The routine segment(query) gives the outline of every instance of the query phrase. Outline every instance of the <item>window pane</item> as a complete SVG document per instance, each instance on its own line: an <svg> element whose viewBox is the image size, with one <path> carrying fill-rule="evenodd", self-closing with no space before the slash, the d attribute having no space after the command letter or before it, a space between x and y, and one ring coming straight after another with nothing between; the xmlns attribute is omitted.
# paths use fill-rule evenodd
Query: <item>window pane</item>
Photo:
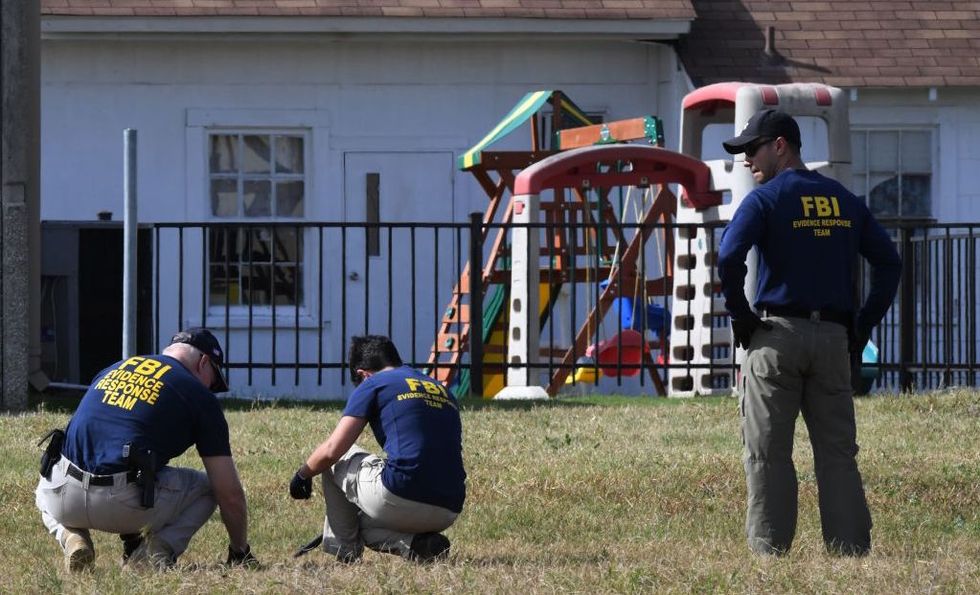
<svg viewBox="0 0 980 595"><path fill-rule="evenodd" d="M211 179L211 198L212 214L217 217L233 217L238 215L238 203L237 180L233 179Z"/></svg>
<svg viewBox="0 0 980 595"><path fill-rule="evenodd" d="M210 173L235 173L237 170L237 160L236 162L238 135L210 135L209 163Z"/></svg>
<svg viewBox="0 0 980 595"><path fill-rule="evenodd" d="M294 181L277 183L276 192L277 207L276 212L278 216L287 217L301 217L303 214L304 190L305 185L303 181Z"/></svg>
<svg viewBox="0 0 980 595"><path fill-rule="evenodd" d="M210 299L209 301L210 305L222 305L225 303L226 291L226 285L224 282L225 272L223 266L211 266L209 271L210 287Z"/></svg>
<svg viewBox="0 0 980 595"><path fill-rule="evenodd" d="M927 131L908 131L902 133L902 145L901 149L902 159L902 173L908 172L921 173L931 172L931 133Z"/></svg>
<svg viewBox="0 0 980 595"><path fill-rule="evenodd" d="M917 175L913 174L902 176L902 217L931 217L931 175Z"/></svg>
<svg viewBox="0 0 980 595"><path fill-rule="evenodd" d="M302 260L302 234L295 228L277 228L275 233L276 243L275 261L278 263L283 262L290 262L294 263ZM299 242L296 241L299 237Z"/></svg>
<svg viewBox="0 0 980 595"><path fill-rule="evenodd" d="M239 301L238 267L234 265L230 266L226 269L223 265L213 265L209 267L210 279L209 283L210 287L210 305L225 305L226 295L232 305L237 305Z"/></svg>
<svg viewBox="0 0 980 595"><path fill-rule="evenodd" d="M874 131L869 133L869 153L870 171L877 172L886 172L893 173L898 171L898 132L882 132Z"/></svg>
<svg viewBox="0 0 980 595"><path fill-rule="evenodd" d="M866 133L862 131L860 132L853 132L851 135L852 161L852 171L856 173L867 171L866 152Z"/></svg>
<svg viewBox="0 0 980 595"><path fill-rule="evenodd" d="M276 173L303 173L304 169L303 152L303 138L296 136L278 136L276 139Z"/></svg>
<svg viewBox="0 0 980 595"><path fill-rule="evenodd" d="M296 267L292 265L275 265L275 301L277 305L291 305L295 304L295 298L297 290L300 289L297 285L298 281Z"/></svg>
<svg viewBox="0 0 980 595"><path fill-rule="evenodd" d="M265 135L261 136L255 135L243 135L244 147L242 169L245 173L266 173L270 172L270 137Z"/></svg>
<svg viewBox="0 0 980 595"><path fill-rule="evenodd" d="M270 298L271 292L271 265L254 265L250 267L242 267L243 303L257 305L269 305L271 302Z"/></svg>
<svg viewBox="0 0 980 595"><path fill-rule="evenodd" d="M213 229L209 231L209 261L215 264L223 264L226 260L231 264L237 264L239 259L239 250L240 230L236 229Z"/></svg>
<svg viewBox="0 0 980 595"><path fill-rule="evenodd" d="M894 217L899 216L898 205L898 180L897 176L889 175L872 175L870 181L872 188L870 192L869 208L875 216Z"/></svg>
<svg viewBox="0 0 980 595"><path fill-rule="evenodd" d="M270 228L254 228L251 232L251 243L249 247L251 251L251 262L258 263L267 263L271 262L271 245L272 237Z"/></svg>
<svg viewBox="0 0 980 595"><path fill-rule="evenodd" d="M245 181L243 184L243 197L244 215L247 217L266 217L271 216L271 182L266 180L260 181Z"/></svg>

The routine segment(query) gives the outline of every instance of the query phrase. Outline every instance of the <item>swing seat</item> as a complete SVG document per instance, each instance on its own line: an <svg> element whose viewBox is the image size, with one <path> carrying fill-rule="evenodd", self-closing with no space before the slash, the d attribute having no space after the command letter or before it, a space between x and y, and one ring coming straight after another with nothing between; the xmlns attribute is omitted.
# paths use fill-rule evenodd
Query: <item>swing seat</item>
<svg viewBox="0 0 980 595"><path fill-rule="evenodd" d="M597 380L597 373L595 367L583 366L576 369L573 375L568 376L565 381L566 384L595 384Z"/></svg>
<svg viewBox="0 0 980 595"><path fill-rule="evenodd" d="M576 362L576 367L573 373L566 377L565 384L581 383L588 384L595 384L600 373L598 372L594 361L589 357L580 357Z"/></svg>
<svg viewBox="0 0 980 595"><path fill-rule="evenodd" d="M659 341L661 337L669 337L671 328L671 314L669 310L664 307L654 303L648 303L646 308L647 320L647 329L653 332L653 341Z"/></svg>
<svg viewBox="0 0 980 595"><path fill-rule="evenodd" d="M643 300L636 300L631 296L625 295L621 297L614 297L610 308L619 321L620 329L642 330L642 319L641 304ZM654 341L659 340L661 336L668 337L670 333L670 326L671 315L669 310L655 303L646 303L646 329L652 332ZM604 291L610 282L606 280L599 283L600 290Z"/></svg>
<svg viewBox="0 0 980 595"><path fill-rule="evenodd" d="M632 329L640 314L637 306L631 296L627 295L613 298L611 305L611 309L619 320L619 329ZM609 284L609 280L604 280L599 283L600 291L605 291Z"/></svg>
<svg viewBox="0 0 980 595"><path fill-rule="evenodd" d="M638 367L632 368L620 368L620 363L624 366L638 366L643 363L643 354L647 347L641 333L630 328L622 331L615 336L592 345L586 350L586 356L595 357L604 376L614 377L620 375L626 377L636 376L642 370Z"/></svg>

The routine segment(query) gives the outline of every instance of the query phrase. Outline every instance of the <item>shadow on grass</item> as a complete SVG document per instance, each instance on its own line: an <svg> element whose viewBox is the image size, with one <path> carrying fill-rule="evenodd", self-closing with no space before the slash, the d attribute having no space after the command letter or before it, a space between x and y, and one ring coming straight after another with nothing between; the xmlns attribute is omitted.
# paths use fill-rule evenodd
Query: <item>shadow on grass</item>
<svg viewBox="0 0 980 595"><path fill-rule="evenodd" d="M32 411L42 410L46 412L63 413L73 413L76 409L84 393L82 390L66 390L58 389L56 390L49 390L43 393L31 392L28 398L28 409Z"/></svg>
<svg viewBox="0 0 980 595"><path fill-rule="evenodd" d="M548 558L536 559L520 554L496 554L484 556L451 553L447 560L420 562L402 561L408 565L429 568L439 566L477 568L507 567L554 564L556 560ZM363 558L351 564L345 564L318 550L312 553L311 557L292 558L298 567L310 571L315 571L355 567L363 565L372 565L387 558L399 558L397 554L385 553L365 550ZM593 554L578 555L574 554L560 556L560 563L570 565L587 565L609 563L610 556L601 552Z"/></svg>

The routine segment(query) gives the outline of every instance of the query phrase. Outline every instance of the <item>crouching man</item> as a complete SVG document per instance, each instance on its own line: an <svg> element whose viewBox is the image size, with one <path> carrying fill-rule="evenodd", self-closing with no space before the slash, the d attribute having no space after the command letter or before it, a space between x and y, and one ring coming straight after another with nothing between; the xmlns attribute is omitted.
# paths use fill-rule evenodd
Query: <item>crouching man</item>
<svg viewBox="0 0 980 595"><path fill-rule="evenodd" d="M344 563L359 560L364 547L397 555L419 563L448 557L450 541L440 533L452 525L461 511L465 496L465 474L462 458L461 422L456 399L441 383L403 364L396 348L386 336L353 336L349 354L350 375L355 387L337 425L329 437L313 451L291 480L289 492L294 499L308 499L312 491L312 478L321 473L326 510L322 541L322 549ZM355 441L368 423L388 458L383 459L355 446Z"/></svg>
<svg viewBox="0 0 980 595"><path fill-rule="evenodd" d="M56 430L45 454L35 500L45 525L64 550L66 567L73 572L92 566L95 556L90 529L118 534L123 541L123 564L151 566L160 569L173 566L194 535L218 507L230 540L228 563L257 564L248 545L246 499L230 449L228 425L214 393L229 390L220 370L224 356L218 341L207 329L193 328L176 334L161 355L130 357L100 372L82 399L65 432ZM181 454L194 444L207 472L168 466L169 460Z"/></svg>

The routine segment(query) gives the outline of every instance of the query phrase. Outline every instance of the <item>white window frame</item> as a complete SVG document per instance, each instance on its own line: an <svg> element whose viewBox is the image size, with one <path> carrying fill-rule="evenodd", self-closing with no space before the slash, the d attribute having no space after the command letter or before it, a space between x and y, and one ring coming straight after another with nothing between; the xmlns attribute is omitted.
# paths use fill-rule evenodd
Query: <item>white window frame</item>
<svg viewBox="0 0 980 595"><path fill-rule="evenodd" d="M271 222L301 222L316 217L315 210L316 182L314 160L318 153L316 143L324 144L328 136L328 118L325 112L318 110L280 110L188 109L185 144L187 149L187 172L186 213L189 221L217 221L256 226ZM303 215L298 217L217 217L212 214L210 190L210 138L211 134L282 134L303 137L304 173L304 200ZM316 232L303 234L302 245L303 254L301 280L302 286L299 309L299 321L295 315L297 310L294 304L275 306L275 321L273 321L273 306L229 305L228 310L228 328L268 328L273 327L286 328L297 325L301 328L316 328L321 314L316 311L320 290L317 272L321 263ZM226 305L207 305L208 324L225 324ZM210 276L205 276L208 287L204 294L210 302Z"/></svg>
<svg viewBox="0 0 980 595"><path fill-rule="evenodd" d="M864 135L865 151L865 165L862 173L865 179L864 189L864 197L866 205L871 208L871 193L870 180L872 173L868 165L870 149L869 145L871 133L898 133L899 142L897 149L898 161L898 169L894 174L901 175L926 173L913 171L909 172L902 170L902 134L911 132L918 133L927 132L930 137L929 143L930 169L928 173L930 177L930 212L925 218L934 218L937 206L935 202L938 196L938 181L939 175L937 155L938 139L937 127L932 125L912 125L851 125L849 140L856 132ZM923 216L909 216L902 214L903 203L902 198L902 185L898 184L898 199L897 206L899 212L888 218L907 219L919 219ZM852 177L859 173L852 163Z"/></svg>

